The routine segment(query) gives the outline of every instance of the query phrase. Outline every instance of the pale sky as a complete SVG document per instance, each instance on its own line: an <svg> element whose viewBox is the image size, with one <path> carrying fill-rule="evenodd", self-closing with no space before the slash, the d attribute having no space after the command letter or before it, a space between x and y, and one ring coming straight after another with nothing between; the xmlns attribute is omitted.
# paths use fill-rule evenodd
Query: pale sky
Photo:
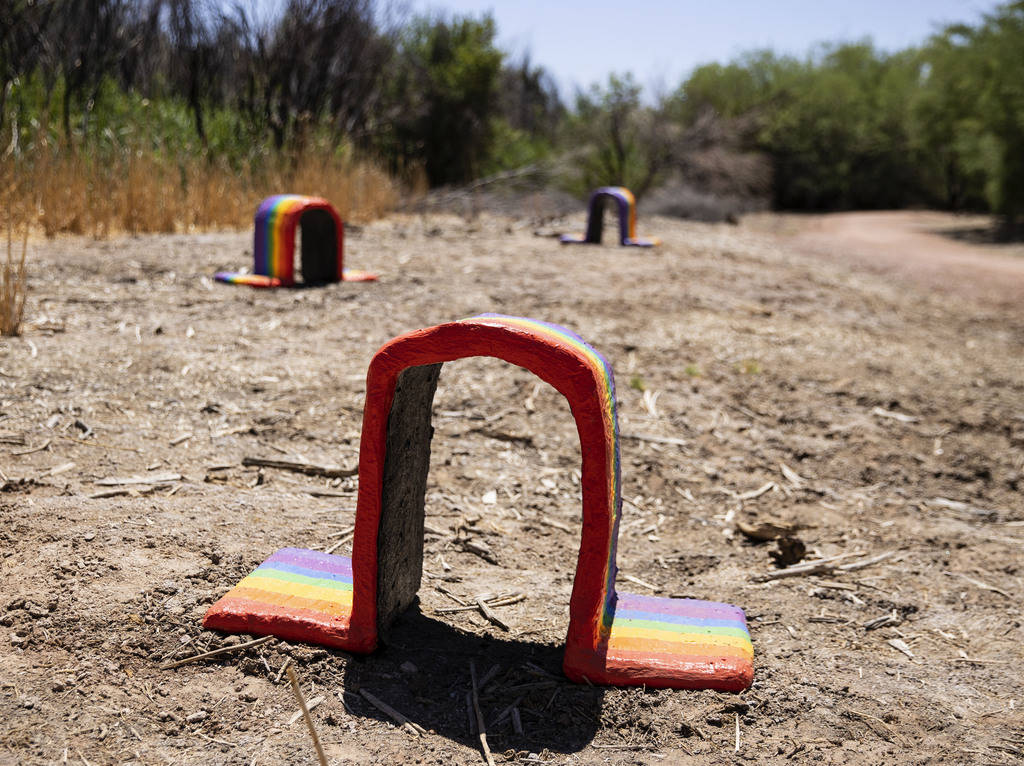
<svg viewBox="0 0 1024 766"><path fill-rule="evenodd" d="M608 73L631 71L648 91L673 90L696 65L715 61L723 62L752 49L770 47L778 52L804 56L816 42L858 41L869 36L882 50L896 50L920 43L947 23L975 23L1001 3L992 0L612 0L407 0L410 9L417 13L439 9L476 16L491 9L497 23L500 47L514 55L529 51L534 64L542 65L555 76L564 98L571 98L575 87L606 81Z"/></svg>

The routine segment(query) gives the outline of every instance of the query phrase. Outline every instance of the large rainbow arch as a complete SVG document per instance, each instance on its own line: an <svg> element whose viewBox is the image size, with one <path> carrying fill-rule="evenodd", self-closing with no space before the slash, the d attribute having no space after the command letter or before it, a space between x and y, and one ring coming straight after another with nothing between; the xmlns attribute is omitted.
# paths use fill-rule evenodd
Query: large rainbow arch
<svg viewBox="0 0 1024 766"><path fill-rule="evenodd" d="M489 355L529 370L567 397L580 439L583 525L572 596L563 666L568 678L601 684L742 690L751 684L753 651L742 608L723 603L634 595L616 590L616 550L621 507L619 440L613 373L606 359L571 330L527 318L487 314L408 333L386 343L373 358L369 367L360 452L359 487L352 558L295 548L278 551L208 610L205 627L315 642L357 652L371 652L393 619L413 603L422 576L424 497L429 460L431 403L442 363L468 357Z"/></svg>
<svg viewBox="0 0 1024 766"><path fill-rule="evenodd" d="M219 272L214 277L219 281L256 287L295 286L295 250L296 228L301 229L302 245L302 275L304 284L322 284L343 281L374 281L378 277L373 273L344 269L344 225L334 207L324 198L287 194L266 197L257 209L254 219L253 273Z"/></svg>

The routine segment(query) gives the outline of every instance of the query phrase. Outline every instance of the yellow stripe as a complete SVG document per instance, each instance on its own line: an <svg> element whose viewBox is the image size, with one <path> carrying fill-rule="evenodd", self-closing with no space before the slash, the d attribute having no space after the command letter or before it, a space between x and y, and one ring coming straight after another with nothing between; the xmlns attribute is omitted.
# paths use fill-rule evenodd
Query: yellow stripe
<svg viewBox="0 0 1024 766"><path fill-rule="evenodd" d="M637 628L617 628L613 625L609 639L612 643L617 639L629 639L652 640L664 643L676 644L680 646L680 650L684 650L686 645L705 645L728 646L741 649L752 649L751 641L745 637L699 634L692 634Z"/></svg>
<svg viewBox="0 0 1024 766"><path fill-rule="evenodd" d="M289 596L294 596L342 604L352 604L352 592L335 589L296 583L265 577L254 577L250 575L243 579L237 586L257 589Z"/></svg>

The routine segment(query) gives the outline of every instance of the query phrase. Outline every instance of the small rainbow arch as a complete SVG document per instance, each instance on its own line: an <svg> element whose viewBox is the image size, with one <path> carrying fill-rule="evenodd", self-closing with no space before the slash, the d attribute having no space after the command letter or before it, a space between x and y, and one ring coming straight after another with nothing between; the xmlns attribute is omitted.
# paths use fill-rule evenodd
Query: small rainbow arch
<svg viewBox="0 0 1024 766"><path fill-rule="evenodd" d="M564 244L600 244L602 239L603 221L603 210L605 202L611 200L615 205L619 214L620 246L653 247L661 243L657 238L638 238L636 234L636 199L628 188L619 186L617 187L601 187L592 192L588 205L588 213L587 228L584 236L565 234L559 240Z"/></svg>
<svg viewBox="0 0 1024 766"><path fill-rule="evenodd" d="M259 205L254 218L254 264L252 273L218 272L215 277L218 281L255 287L295 286L295 250L296 228L301 230L303 284L311 285L345 281L374 281L378 276L368 272L344 269L344 225L334 207L324 198L290 194L269 196Z"/></svg>
<svg viewBox="0 0 1024 766"><path fill-rule="evenodd" d="M230 631L272 635L328 645L354 652L372 652L392 621L414 602L422 577L425 492L429 467L432 400L443 363L473 356L494 357L528 369L566 397L577 426L581 449L582 531L572 592L563 667L570 680L600 684L743 690L753 678L753 650L743 610L725 603L635 595L616 590L617 539L622 506L618 424L613 372L607 360L574 332L560 326L521 317L485 314L400 335L382 346L369 365L359 460L359 484L352 557L291 548L276 552L208 610L203 626Z"/></svg>

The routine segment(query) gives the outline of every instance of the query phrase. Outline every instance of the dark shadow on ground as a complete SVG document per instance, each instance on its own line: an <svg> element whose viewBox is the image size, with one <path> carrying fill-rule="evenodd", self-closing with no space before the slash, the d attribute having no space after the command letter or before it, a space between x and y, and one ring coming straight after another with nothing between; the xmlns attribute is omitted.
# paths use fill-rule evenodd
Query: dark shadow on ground
<svg viewBox="0 0 1024 766"><path fill-rule="evenodd" d="M990 226L971 226L952 228L939 228L931 229L930 232L953 240L976 245L995 245L1024 243L1024 224L1011 225L998 223Z"/></svg>
<svg viewBox="0 0 1024 766"><path fill-rule="evenodd" d="M600 726L604 689L571 683L561 673L563 645L554 646L525 641L472 634L425 615L414 605L393 624L388 642L371 655L346 662L343 701L353 714L383 720L390 720L359 694L362 687L429 731L473 748L479 747L475 726L471 721L467 703L471 686L469 662L474 661L478 680L491 675L480 691L480 704L491 749L498 753L509 749L569 753L580 751L591 742ZM524 734L514 732L512 706L518 708ZM497 665L497 673L489 673Z"/></svg>

